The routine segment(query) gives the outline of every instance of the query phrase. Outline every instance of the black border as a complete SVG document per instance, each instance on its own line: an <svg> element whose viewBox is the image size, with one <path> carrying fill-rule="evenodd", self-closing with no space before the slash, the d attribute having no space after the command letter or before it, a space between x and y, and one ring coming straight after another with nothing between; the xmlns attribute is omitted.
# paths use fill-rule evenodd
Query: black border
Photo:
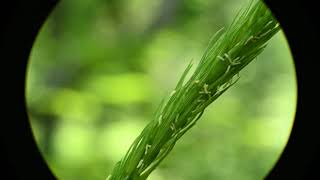
<svg viewBox="0 0 320 180"><path fill-rule="evenodd" d="M5 4L1 4L0 8L1 28L1 38L0 47L2 68L1 73L2 86L1 101L1 120L0 133L1 135L0 162L6 165L6 168L1 168L1 179L41 179L45 180L56 179L48 167L40 153L33 138L29 122L25 105L25 77L28 58L34 41L40 28L59 0L31 0L27 1L23 0L13 0ZM296 116L291 135L287 145L284 150L282 155L277 163L266 177L267 180L280 179L320 179L320 177L317 172L317 166L320 158L318 153L319 147L317 119L317 105L312 103L317 101L319 89L316 85L317 81L318 66L316 65L318 48L319 36L317 32L320 32L315 25L318 21L317 17L318 13L316 2L305 0L288 1L272 0L264 0L279 21L284 31L290 46L295 61L298 85L298 100Z"/></svg>
<svg viewBox="0 0 320 180"><path fill-rule="evenodd" d="M316 25L319 20L316 15L318 13L316 2L308 1L287 1L265 0L266 5L270 8L274 15L278 20L284 32L290 47L294 59L298 84L298 97L296 114L294 123L290 138L279 160L272 170L266 178L267 180L276 179L320 179L320 175L318 174L319 150L319 140L316 138L319 137L316 112L317 112L316 98L320 96L317 94L318 90L315 84L317 76L318 69L315 61L319 59L315 56L318 48L319 36L317 32L320 32Z"/></svg>
<svg viewBox="0 0 320 180"><path fill-rule="evenodd" d="M2 67L1 74L2 82L1 91L1 128L0 132L1 142L1 151L0 162L4 165L1 169L1 175L0 179L17 179L38 180L36 179L47 180L56 179L48 167L40 153L33 137L27 114L25 103L25 77L28 58L34 41L40 28L53 8L56 4L58 0L38 0L40 1L32 0L27 1L23 0L10 1L6 4L1 3L0 9L1 27L1 47L0 45Z"/></svg>

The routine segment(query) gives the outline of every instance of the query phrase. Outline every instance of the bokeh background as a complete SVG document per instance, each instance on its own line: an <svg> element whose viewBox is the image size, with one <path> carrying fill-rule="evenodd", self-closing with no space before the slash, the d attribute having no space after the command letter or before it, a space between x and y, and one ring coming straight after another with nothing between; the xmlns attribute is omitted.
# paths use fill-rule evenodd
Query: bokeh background
<svg viewBox="0 0 320 180"><path fill-rule="evenodd" d="M55 175L61 180L98 180L105 179L115 164L124 154L131 143L147 123L151 120L152 114L162 98L171 92L184 69L192 58L196 63L200 58L212 34L222 27L228 26L241 6L248 4L247 0L62 0L54 10L43 26L33 47L28 67L26 97L30 120L35 138L42 153ZM241 77L238 83L208 107L198 124L182 137L169 155L151 175L149 180L197 180L201 179L230 180L252 180L263 179L277 161L288 139L295 113L297 94L294 64L284 34L280 31L271 41L263 53L240 73Z"/></svg>

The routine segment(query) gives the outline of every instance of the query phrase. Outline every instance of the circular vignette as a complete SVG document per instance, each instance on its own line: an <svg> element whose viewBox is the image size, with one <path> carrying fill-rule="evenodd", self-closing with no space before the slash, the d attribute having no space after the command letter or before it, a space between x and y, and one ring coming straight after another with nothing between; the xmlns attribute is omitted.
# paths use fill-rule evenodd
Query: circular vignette
<svg viewBox="0 0 320 180"><path fill-rule="evenodd" d="M265 3L270 9L281 25L288 42L295 63L298 88L298 94L297 105L294 124L288 142L277 163L266 177L267 180L278 179L305 179L319 177L316 165L319 160L319 141L317 141L317 127L313 117L316 111L311 102L316 98L317 94L314 85L314 80L317 71L314 65L310 64L309 60L315 59L315 55L317 44L320 41L316 29L314 11L316 7L314 3L298 1L290 1L290 7L288 6L289 1L280 1L264 0Z"/></svg>
<svg viewBox="0 0 320 180"><path fill-rule="evenodd" d="M2 24L1 33L1 59L5 64L1 67L5 67L2 76L3 87L1 85L2 93L2 107L1 140L2 149L0 150L1 154L0 160L5 168L1 168L1 179L56 179L48 167L45 161L42 157L34 140L28 119L25 101L25 80L26 68L31 48L39 30L45 20L57 3L57 0L41 1L32 0L30 1L22 1L14 0L6 4L2 4L0 14Z"/></svg>
<svg viewBox="0 0 320 180"><path fill-rule="evenodd" d="M5 60L5 66L8 73L2 75L4 84L2 96L11 98L2 102L4 106L2 116L5 121L2 123L1 136L1 141L4 146L1 150L1 160L6 163L8 169L3 169L2 176L10 176L10 179L44 179L55 179L38 150L32 135L25 105L25 76L28 57L35 38L41 26L58 1L52 0L43 2L34 0L29 2L23 1L11 1L9 6L2 6L1 17L5 25L1 33L1 44L2 56ZM305 6L301 6L300 1L290 1L290 9L288 9L288 5L283 2L271 1L267 0L266 3L279 21L282 26L290 46L295 61L298 81L298 99L296 116L288 143L282 155L277 163L265 179L282 179L286 178L295 179L305 179L308 177L316 177L315 171L313 171L316 157L317 143L314 139L316 135L317 130L312 118L301 118L307 115L315 114L315 106L310 105L311 99L307 95L307 90L315 99L317 89L313 87L316 70L316 66L308 66L308 62L302 60L305 59L314 59L315 54L310 52L316 52L314 44L318 38L312 23L309 19L312 14L307 11ZM304 36L313 37L312 39L303 37ZM299 25L295 24L299 21Z"/></svg>

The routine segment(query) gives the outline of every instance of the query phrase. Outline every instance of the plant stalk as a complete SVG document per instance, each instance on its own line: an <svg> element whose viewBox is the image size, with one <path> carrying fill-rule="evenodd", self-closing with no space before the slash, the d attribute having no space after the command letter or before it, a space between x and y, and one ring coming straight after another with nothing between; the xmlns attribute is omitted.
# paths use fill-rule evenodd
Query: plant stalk
<svg viewBox="0 0 320 180"><path fill-rule="evenodd" d="M273 37L280 29L278 22L276 21L267 7L259 0L252 0L247 7L242 9L237 15L232 23L228 28L219 30L210 40L206 50L191 77L186 82L185 78L193 65L192 62L188 65L174 90L172 91L171 95L163 100L156 111L152 120L135 140L125 155L115 166L112 172L106 180L145 180L150 174L163 160L171 151L179 138L180 138L191 128L192 128L201 117L207 107L234 84L239 80L239 72L259 55L265 48L269 39Z"/></svg>

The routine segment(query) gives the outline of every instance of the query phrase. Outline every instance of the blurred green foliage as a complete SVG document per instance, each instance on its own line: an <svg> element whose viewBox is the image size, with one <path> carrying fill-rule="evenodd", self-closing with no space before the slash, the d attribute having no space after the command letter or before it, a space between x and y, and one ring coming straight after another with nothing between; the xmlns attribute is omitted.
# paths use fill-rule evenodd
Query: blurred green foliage
<svg viewBox="0 0 320 180"><path fill-rule="evenodd" d="M42 153L52 170L59 179L74 180L92 180L105 179L117 161L121 158L135 138L151 118L155 109L164 95L168 95L175 85L182 72L191 58L198 62L212 34L222 27L230 24L237 11L248 0L158 0L154 1L140 0L66 0L60 2L43 26L31 53L28 71L26 96L29 115L35 138ZM273 166L280 155L288 139L294 116L297 96L296 87L295 70L288 46L282 31L276 35L262 54L242 71L240 81L217 100L205 111L204 115L194 128L178 141L174 149L156 171L152 173L149 179L154 180L174 179L179 180L220 179L254 180L263 178Z"/></svg>

